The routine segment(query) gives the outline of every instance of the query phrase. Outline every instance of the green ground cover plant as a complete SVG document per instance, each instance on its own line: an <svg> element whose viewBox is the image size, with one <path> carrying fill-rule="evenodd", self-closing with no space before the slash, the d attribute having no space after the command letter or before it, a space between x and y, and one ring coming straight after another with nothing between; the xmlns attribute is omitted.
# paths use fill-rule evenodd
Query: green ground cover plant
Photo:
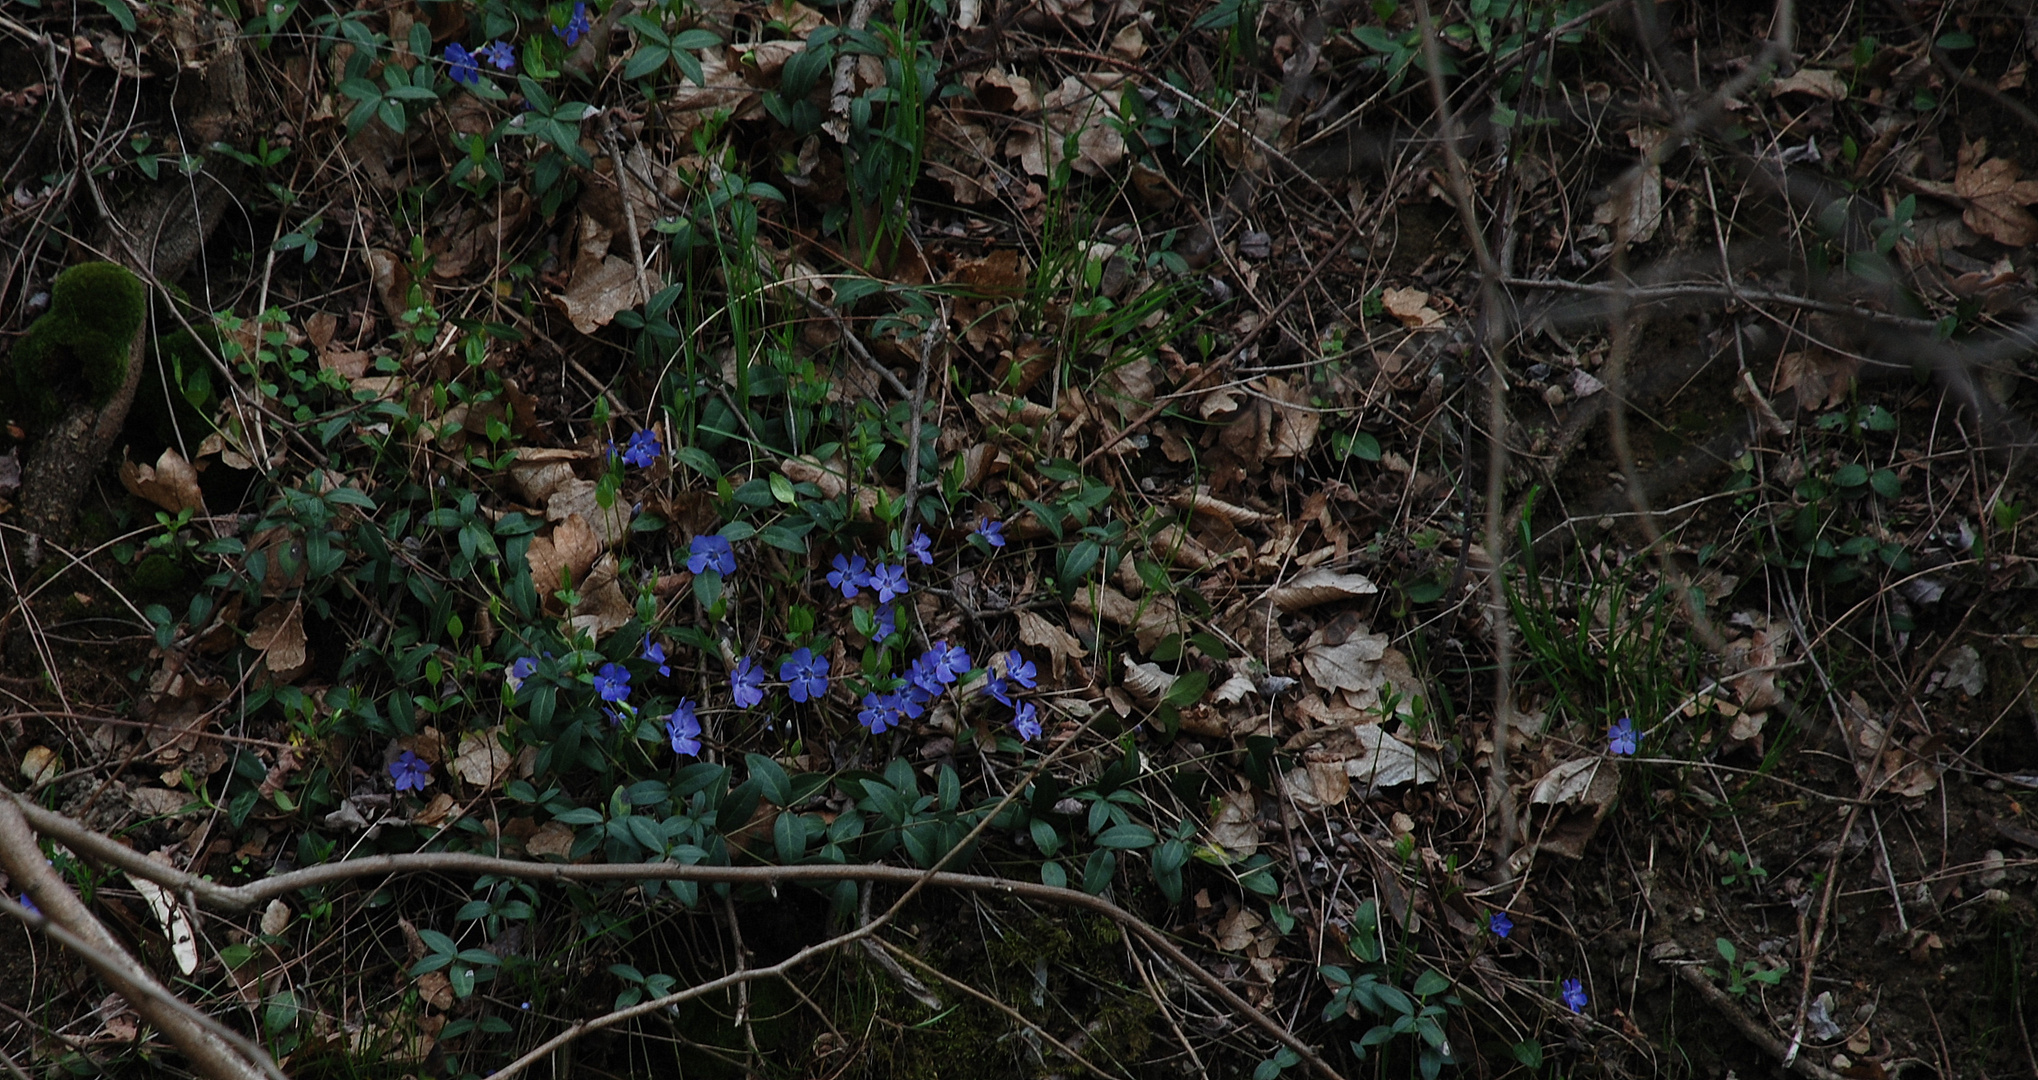
<svg viewBox="0 0 2038 1080"><path fill-rule="evenodd" d="M32 504L54 453L93 479L71 532L1 511L1 861L0 1058L28 1073L473 1077L527 1073L752 1076L1613 1076L2013 1074L2028 1064L2035 870L2026 452L2033 224L2024 24L1964 0L1877 11L1483 0L1431 4L770 2L121 3L17 6L0 45L9 263L0 280L8 439L0 496ZM106 439L70 451L45 431L72 406L99 408ZM131 354L145 358L131 412L113 404Z"/></svg>

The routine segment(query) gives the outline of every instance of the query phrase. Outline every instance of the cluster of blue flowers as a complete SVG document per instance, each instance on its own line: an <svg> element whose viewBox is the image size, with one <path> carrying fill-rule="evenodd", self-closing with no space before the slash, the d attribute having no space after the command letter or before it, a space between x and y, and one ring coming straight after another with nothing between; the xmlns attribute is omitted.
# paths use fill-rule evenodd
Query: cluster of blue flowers
<svg viewBox="0 0 2038 1080"><path fill-rule="evenodd" d="M974 669L968 650L943 640L925 651L890 688L866 693L857 719L874 735L925 715L930 704ZM871 564L863 555L836 554L825 580L846 599L857 599L866 589L874 595L875 642L882 643L897 631L895 603L910 593L906 558L933 565L932 538L916 526L903 546L902 562ZM1012 724L1023 740L1031 741L1043 733L1035 703L1018 698L1019 691L1037 687L1037 667L1015 650L1006 654L1002 672L991 671L981 692L1014 709ZM829 685L831 661L803 646L783 658L776 674L791 700L800 704L825 698ZM608 661L590 676L593 690L612 726L637 716L630 668ZM721 534L702 534L690 540L686 566L695 575L733 576L739 568L733 543ZM769 668L748 654L739 658L729 677L734 705L747 710L766 703ZM666 718L665 731L675 754L699 756L702 730L694 701L682 697ZM473 53L454 43L445 53L459 80L470 74L478 80L477 57L506 69L515 61L508 45L497 41ZM655 430L635 431L619 454L611 443L610 453L631 468L649 468L664 451ZM398 791L422 791L429 781L431 765L411 751L405 751L387 767ZM668 678L672 669L663 645L646 634L637 657ZM513 693L538 672L538 658L525 656L510 662L504 678ZM1005 546L1002 522L984 519L972 535L994 549ZM562 33L570 46L589 29L583 3Z"/></svg>
<svg viewBox="0 0 2038 1080"><path fill-rule="evenodd" d="M498 39L471 51L458 42L448 43L442 54L449 67L449 76L457 83L471 87L479 84L483 75L478 62L486 61L501 71L510 71L516 64L515 52L510 44ZM571 16L564 26L553 26L550 32L564 40L570 48L593 29L585 2L575 4Z"/></svg>
<svg viewBox="0 0 2038 1080"><path fill-rule="evenodd" d="M445 48L443 55L450 68L449 75L455 82L471 87L479 84L482 74L478 63L484 60L503 71L511 70L516 62L514 50L508 43L497 40L471 52L458 42L449 43Z"/></svg>
<svg viewBox="0 0 2038 1080"><path fill-rule="evenodd" d="M1002 675L993 672L988 678L982 692L1015 710L1013 725L1024 741L1030 741L1041 734L1042 728L1034 702L1017 699L1018 688L1032 689L1037 687L1037 667L1015 649L1006 654L1005 671Z"/></svg>
<svg viewBox="0 0 2038 1080"><path fill-rule="evenodd" d="M880 734L904 722L924 715L928 706L972 668L972 661L966 650L943 641L937 642L909 666L903 685L891 690L870 692L865 695L858 716L859 723L873 734Z"/></svg>

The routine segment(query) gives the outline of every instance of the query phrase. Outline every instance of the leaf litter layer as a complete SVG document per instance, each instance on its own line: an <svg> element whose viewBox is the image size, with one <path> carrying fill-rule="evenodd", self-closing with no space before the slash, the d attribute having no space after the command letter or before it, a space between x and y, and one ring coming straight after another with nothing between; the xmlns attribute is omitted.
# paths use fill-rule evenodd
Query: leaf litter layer
<svg viewBox="0 0 2038 1080"><path fill-rule="evenodd" d="M2026 25L1973 3L1825 13L1742 5L1059 3L1040 5L300 5L236 18L252 103L233 143L185 145L172 106L200 9L27 10L7 27L9 331L25 331L77 238L165 184L230 184L235 206L194 271L158 287L153 372L76 535L10 550L6 747L56 878L9 854L10 896L67 887L167 984L295 1075L375 1062L395 1073L482 1076L557 1051L585 1067L888 1075L1244 1072L1687 1075L1782 1067L1819 1077L2038 1072L2029 1030L2037 771L2025 453L2033 192ZM10 1058L39 1065L135 1069L165 1037L65 954L6 945Z"/></svg>

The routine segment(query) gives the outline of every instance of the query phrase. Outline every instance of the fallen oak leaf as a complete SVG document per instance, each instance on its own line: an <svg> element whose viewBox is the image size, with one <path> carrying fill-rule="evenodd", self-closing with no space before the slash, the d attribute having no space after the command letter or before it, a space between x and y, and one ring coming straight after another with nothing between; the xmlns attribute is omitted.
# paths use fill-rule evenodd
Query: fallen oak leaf
<svg viewBox="0 0 2038 1080"><path fill-rule="evenodd" d="M1987 158L1987 140L1981 139L1964 145L1959 152L1953 191L1966 203L1962 220L1977 233L2012 247L2023 247L2038 243L2038 220L2024 207L2038 202L2038 181L2020 180L2017 165L2004 158Z"/></svg>

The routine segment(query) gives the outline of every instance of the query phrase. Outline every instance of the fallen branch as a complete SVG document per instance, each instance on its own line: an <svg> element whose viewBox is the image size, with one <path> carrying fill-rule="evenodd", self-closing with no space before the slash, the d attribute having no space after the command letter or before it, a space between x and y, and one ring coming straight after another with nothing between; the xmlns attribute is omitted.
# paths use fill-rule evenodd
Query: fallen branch
<svg viewBox="0 0 2038 1080"><path fill-rule="evenodd" d="M207 1017L163 987L128 953L44 859L40 846L13 800L0 799L0 865L35 904L36 911L0 896L0 910L42 930L81 958L146 1021L154 1026L182 1051L196 1071L215 1080L284 1080L284 1075L261 1049Z"/></svg>

